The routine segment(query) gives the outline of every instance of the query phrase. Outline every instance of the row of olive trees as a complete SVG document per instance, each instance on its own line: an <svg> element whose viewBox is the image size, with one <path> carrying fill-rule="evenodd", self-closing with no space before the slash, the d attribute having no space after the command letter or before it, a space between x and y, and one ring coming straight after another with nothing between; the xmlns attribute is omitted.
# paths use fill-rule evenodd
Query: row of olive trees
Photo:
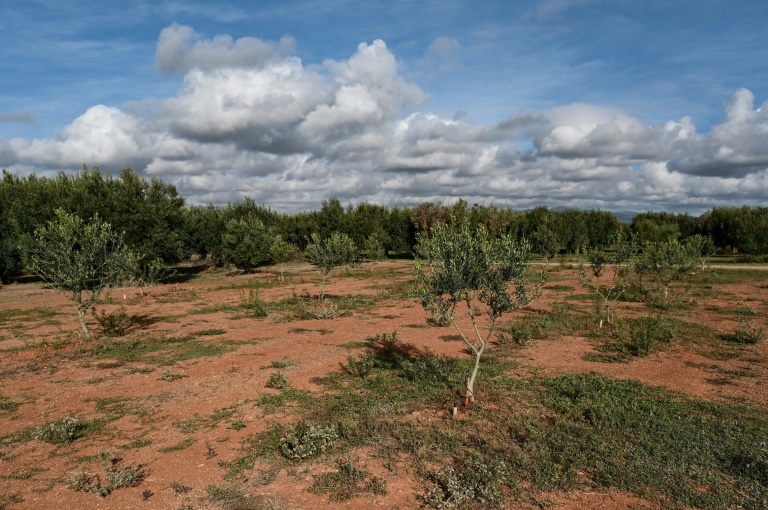
<svg viewBox="0 0 768 510"><path fill-rule="evenodd" d="M78 314L80 324L86 338L91 338L85 319L89 309L99 301L104 290L112 286L136 284L143 278L140 264L142 255L132 250L126 245L124 233L114 230L111 225L96 215L88 222L74 214L57 208L55 218L36 228L34 234L26 239L21 249L26 267L42 278L51 288L67 293ZM324 297L325 280L332 269L341 265L354 263L357 256L357 250L353 242L346 234L335 233L329 237L321 240L316 234L305 250L306 259L321 270L323 277L320 298ZM267 239L246 236L235 246L242 257L250 257L253 252L268 250L271 257L279 263L287 261L294 254L294 247L277 236ZM258 233L266 235L265 229L261 228Z"/></svg>
<svg viewBox="0 0 768 510"><path fill-rule="evenodd" d="M674 237L682 242L695 234L712 237L714 247L722 251L756 255L768 253L768 207L750 207L727 209L717 208L697 218L686 214L648 212L637 215L630 225L621 224L615 215L607 211L554 210L544 207L521 211L481 204L470 205L462 199L451 205L428 202L412 207L390 207L365 203L344 206L338 199L325 200L319 210L288 214L276 212L249 199L224 206L187 206L173 185L154 179L142 178L128 168L117 177L91 168L77 174L61 173L54 178L38 178L34 174L23 178L4 172L0 185L0 277L4 283L23 270L21 246L37 227L54 218L54 212L58 207L87 221L97 216L123 234L126 245L141 256L140 265L151 282L154 270L195 254L248 270L261 265L280 261L287 248L295 253L304 251L316 234L321 240L341 232L353 240L359 255L372 259L389 254L411 255L418 235L437 225L467 222L474 228L482 226L493 236L509 235L518 240L528 239L534 251L549 261L558 254L605 248L619 231L627 232L639 242L656 242Z"/></svg>
<svg viewBox="0 0 768 510"><path fill-rule="evenodd" d="M633 284L646 293L646 300L657 309L664 310L684 293L687 287L675 288L673 284L689 282L700 267L704 268L704 258L711 245L711 239L695 234L682 241L673 236L657 241L639 241L635 237L619 232L606 247L587 250L586 255L587 264L580 264L580 282L582 286L591 290L602 304L602 312L599 317L600 325L614 322L613 309L614 305Z"/></svg>
<svg viewBox="0 0 768 510"><path fill-rule="evenodd" d="M23 247L37 229L55 218L57 209L61 209L86 221L96 218L111 225L113 230L122 234L125 244L135 252L143 255L138 265L146 272L159 265L174 264L187 255L184 228L186 217L185 200L179 195L175 187L160 180L141 178L129 169L122 171L118 177L92 169L85 169L77 175L61 173L56 178L38 178L34 174L22 178L4 171L0 183L0 279L4 283L24 270Z"/></svg>

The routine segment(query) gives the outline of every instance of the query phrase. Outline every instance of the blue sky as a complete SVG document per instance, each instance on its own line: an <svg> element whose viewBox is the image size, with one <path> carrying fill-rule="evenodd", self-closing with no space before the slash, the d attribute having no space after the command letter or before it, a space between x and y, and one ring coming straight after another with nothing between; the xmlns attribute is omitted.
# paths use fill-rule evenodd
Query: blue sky
<svg viewBox="0 0 768 510"><path fill-rule="evenodd" d="M763 41L768 3L762 0L725 1L571 0L452 2L427 0L374 2L292 0L252 2L39 1L0 2L0 166L20 175L76 171L85 164L116 172L125 167L175 183L191 203L226 203L247 196L281 211L311 210L333 195L345 202L371 201L388 205L413 205L429 200L449 203L457 199L521 208L543 205L618 210L670 210L700 213L712 207L768 204L768 45Z"/></svg>

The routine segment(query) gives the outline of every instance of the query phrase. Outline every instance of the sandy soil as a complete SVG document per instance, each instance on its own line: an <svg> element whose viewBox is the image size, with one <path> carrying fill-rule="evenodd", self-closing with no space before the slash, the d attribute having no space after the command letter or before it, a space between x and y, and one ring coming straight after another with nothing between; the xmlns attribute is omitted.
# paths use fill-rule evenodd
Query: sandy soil
<svg viewBox="0 0 768 510"><path fill-rule="evenodd" d="M124 363L81 353L94 345L81 338L75 314L65 295L29 282L0 288L0 339L0 396L20 404L17 409L0 411L0 437L71 415L88 420L119 410L125 415L98 434L60 447L36 440L0 447L0 504L10 509L184 509L219 508L204 492L208 485L225 486L221 464L240 456L242 442L250 435L266 429L273 420L291 420L286 414L267 415L249 402L276 390L264 387L274 361L288 363L285 372L291 387L317 391L314 379L339 370L349 352L342 345L396 330L400 341L421 351L450 356L466 356L462 342L447 341L454 331L425 326L425 313L414 300L379 301L374 308L331 320L285 320L284 312L271 312L267 318L236 318L221 305L237 305L248 290L239 289L255 279L275 283L275 273L233 276L203 273L188 282L152 287L145 296L136 289L116 289L111 293L114 303L100 308L111 311L123 305L132 321L128 335L182 336L208 331L211 344L227 341L233 349L220 355L195 358L167 366L141 362ZM743 350L731 360L716 360L703 356L691 338L663 351L625 363L586 362L582 355L594 351L595 341L581 336L532 341L518 352L519 370L547 374L594 372L662 386L706 400L743 402L768 409L768 341ZM275 508L295 509L344 508L418 508L419 481L403 470L394 475L364 451L359 456L368 471L387 480L388 496L363 496L343 504L327 502L329 498L308 493L313 474L332 469L318 461L274 473L262 466L241 489L245 493L273 497ZM754 311L754 319L764 326L768 307L768 286L761 284L721 284L716 294L697 299L697 304L683 313L685 319L708 325L723 333L731 332L743 316L732 313L735 308ZM150 474L138 487L116 490L106 498L65 488L65 481L77 470L100 471L99 452L111 451L129 463L142 464ZM377 294L388 285L411 281L408 263L377 264L374 275L361 268L358 277L331 275L325 289L330 295ZM657 508L654 504L626 494L575 492L564 494L540 494L539 499L555 508ZM296 295L310 298L319 294L319 276L307 265L292 265L284 283L260 290L262 299L268 302ZM543 312L567 295L580 292L574 270L558 270L540 299L517 315ZM621 315L644 313L640 304L622 303ZM204 419L229 408L228 416L213 423ZM163 380L164 371L185 376L171 381ZM574 301L588 313L589 302ZM202 307L220 307L200 314Z"/></svg>

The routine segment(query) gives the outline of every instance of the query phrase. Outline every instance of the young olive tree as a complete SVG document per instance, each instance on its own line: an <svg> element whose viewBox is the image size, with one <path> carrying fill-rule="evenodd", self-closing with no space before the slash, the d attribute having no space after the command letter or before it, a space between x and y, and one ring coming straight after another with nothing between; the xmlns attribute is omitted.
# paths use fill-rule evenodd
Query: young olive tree
<svg viewBox="0 0 768 510"><path fill-rule="evenodd" d="M701 245L696 239L691 242L681 242L675 238L671 238L665 241L653 242L646 242L643 246L641 254L636 258L635 269L640 276L648 278L640 281L649 293L650 302L664 309L682 293L673 291L672 284L678 282L689 282L695 273L700 261Z"/></svg>
<svg viewBox="0 0 768 510"><path fill-rule="evenodd" d="M519 242L509 235L493 238L483 225L473 229L467 221L449 225L435 225L428 235L420 234L415 250L418 258L415 269L419 299L425 310L452 324L475 356L475 362L468 383L471 400L475 400L474 386L482 356L494 331L498 319L504 314L515 310L530 303L540 294L541 282L532 286L527 283L527 275L531 257L531 248L525 240ZM474 334L466 334L457 323L456 314L460 304L471 320ZM486 334L482 334L475 309L476 301L486 306L483 314L488 318Z"/></svg>
<svg viewBox="0 0 768 510"><path fill-rule="evenodd" d="M550 260L554 259L560 251L561 246L556 232L546 226L540 226L533 234L533 250L544 258L547 265L549 265Z"/></svg>
<svg viewBox="0 0 768 510"><path fill-rule="evenodd" d="M580 269L579 279L582 286L589 289L595 293L598 299L602 300L605 315L599 318L601 328L604 321L609 324L613 322L612 305L622 296L629 285L635 267L636 245L628 239L626 235L620 231L614 235L609 247L588 249L586 255L589 262L588 270L582 262Z"/></svg>
<svg viewBox="0 0 768 510"><path fill-rule="evenodd" d="M96 216L92 221L87 223L77 216L58 209L54 220L36 229L34 236L28 241L25 252L26 264L29 269L40 276L48 285L57 290L71 294L70 298L79 316L80 325L87 339L91 338L85 319L88 309L98 301L103 290L110 286L115 286L131 280L138 273L138 257L125 246L122 234L113 231L110 224L102 221Z"/></svg>
<svg viewBox="0 0 768 510"><path fill-rule="evenodd" d="M373 272L373 265L386 258L386 252L384 239L386 238L386 234L382 229L378 229L366 238L363 248L363 251L365 255L365 259L372 263L371 270Z"/></svg>
<svg viewBox="0 0 768 510"><path fill-rule="evenodd" d="M298 249L295 245L285 241L280 235L276 235L270 247L270 255L273 262L279 265L280 277L280 281L284 281L284 266L296 253Z"/></svg>
<svg viewBox="0 0 768 510"><path fill-rule="evenodd" d="M327 277L331 270L342 265L351 264L356 261L357 253L357 248L353 240L345 233L334 232L328 237L321 240L317 234L312 234L311 241L305 249L304 254L306 260L320 270L323 277L321 286L320 299L324 299L324 288Z"/></svg>

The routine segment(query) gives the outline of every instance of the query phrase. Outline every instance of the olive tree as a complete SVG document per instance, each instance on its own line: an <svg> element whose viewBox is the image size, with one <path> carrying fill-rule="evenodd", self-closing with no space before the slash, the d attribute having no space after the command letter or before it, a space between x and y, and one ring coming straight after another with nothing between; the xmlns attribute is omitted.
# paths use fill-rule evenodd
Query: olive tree
<svg viewBox="0 0 768 510"><path fill-rule="evenodd" d="M678 282L689 282L694 275L699 264L702 246L697 238L689 242L681 242L675 238L670 238L666 241L652 242L647 242L643 245L641 254L636 258L635 269L643 278L642 284L649 293L650 302L663 308L667 306L682 293L673 291L672 284Z"/></svg>
<svg viewBox="0 0 768 510"><path fill-rule="evenodd" d="M263 222L254 215L249 215L239 219L230 219L226 223L222 241L222 252L226 259L240 269L248 271L270 260L270 250L274 237L273 230L265 226Z"/></svg>
<svg viewBox="0 0 768 510"><path fill-rule="evenodd" d="M620 231L615 234L608 247L587 249L586 256L589 262L588 268L582 263L580 267L580 284L594 292L597 299L602 300L604 315L599 318L601 328L604 320L609 324L613 322L612 306L624 293L629 284L634 271L635 265L636 246L634 242L630 241L625 234Z"/></svg>
<svg viewBox="0 0 768 510"><path fill-rule="evenodd" d="M386 238L386 234L380 227L366 238L363 248L366 260L374 264L386 258L386 252L384 239ZM373 271L373 267L371 265L371 271Z"/></svg>
<svg viewBox="0 0 768 510"><path fill-rule="evenodd" d="M534 250L544 258L547 265L549 265L550 260L556 257L560 249L560 242L556 232L547 226L540 226L533 234Z"/></svg>
<svg viewBox="0 0 768 510"><path fill-rule="evenodd" d="M328 237L322 239L316 234L312 234L310 242L305 249L304 254L305 260L319 269L323 277L321 286L320 299L324 299L324 288L327 277L331 270L342 265L351 264L356 261L357 253L357 248L353 240L345 233L334 232Z"/></svg>
<svg viewBox="0 0 768 510"><path fill-rule="evenodd" d="M280 281L284 281L284 266L296 253L298 249L295 245L285 241L280 235L276 235L270 247L270 256L273 262L279 265L280 277Z"/></svg>
<svg viewBox="0 0 768 510"><path fill-rule="evenodd" d="M474 367L470 375L467 386L471 400L475 400L474 386L482 356L494 331L498 319L503 315L530 303L540 294L541 281L531 286L526 280L531 257L531 249L526 240L518 241L509 235L493 238L484 226L472 228L467 220L449 225L439 224L433 227L428 235L420 233L415 250L418 258L415 269L419 299L425 310L452 324L475 356ZM455 316L461 307L471 320L473 334L465 333ZM485 335L481 331L475 307L478 302L487 308L481 314L487 318Z"/></svg>
<svg viewBox="0 0 768 510"><path fill-rule="evenodd" d="M55 219L37 228L26 244L25 251L26 266L40 277L52 288L70 294L70 298L78 314L81 327L86 337L91 338L85 319L88 309L98 301L103 290L110 286L116 286L132 279L138 271L138 257L123 243L123 235L112 230L112 226L96 216L89 222L58 208L55 213Z"/></svg>

